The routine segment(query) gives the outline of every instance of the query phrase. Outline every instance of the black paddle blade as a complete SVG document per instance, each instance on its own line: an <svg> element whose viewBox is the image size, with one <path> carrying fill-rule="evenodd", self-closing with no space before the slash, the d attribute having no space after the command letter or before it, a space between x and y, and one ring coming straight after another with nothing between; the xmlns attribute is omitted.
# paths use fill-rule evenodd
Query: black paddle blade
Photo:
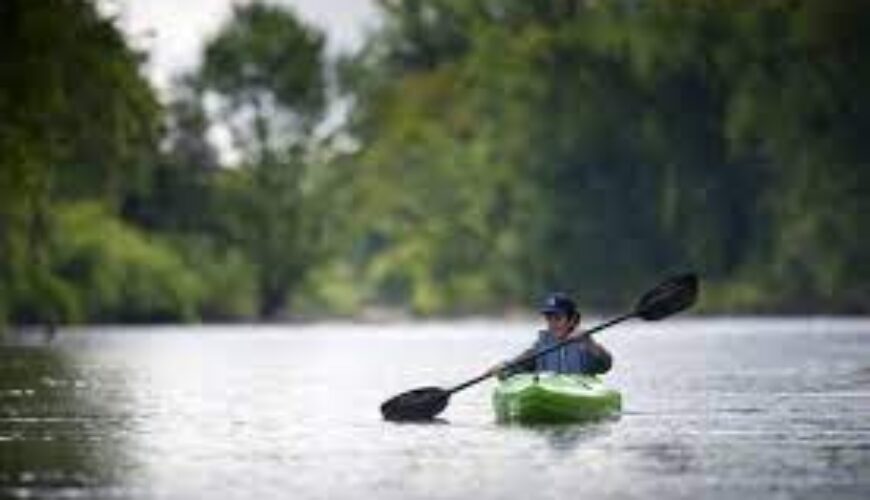
<svg viewBox="0 0 870 500"><path fill-rule="evenodd" d="M652 321L659 320L688 308L694 304L697 298L699 285L697 276L693 273L687 273L667 280L642 296L634 313L645 320Z"/></svg>
<svg viewBox="0 0 870 500"><path fill-rule="evenodd" d="M391 421L422 421L431 420L445 408L451 395L448 391L435 387L425 387L403 393L392 398L383 403L380 408L384 419Z"/></svg>

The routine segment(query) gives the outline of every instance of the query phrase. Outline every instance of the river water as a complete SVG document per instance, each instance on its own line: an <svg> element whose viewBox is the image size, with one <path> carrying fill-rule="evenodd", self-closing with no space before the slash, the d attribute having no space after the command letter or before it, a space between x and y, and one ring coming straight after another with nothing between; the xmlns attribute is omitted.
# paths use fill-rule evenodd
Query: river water
<svg viewBox="0 0 870 500"><path fill-rule="evenodd" d="M484 320L360 325L337 323L286 326L102 327L61 331L49 346L31 336L0 346L0 497L37 498L480 499L563 498L724 499L775 498L870 499L870 321L854 319L732 319L722 318L624 324L603 332L599 337L617 359L607 382L623 391L624 410L620 418L586 425L547 427L502 426L494 423L489 402L491 380L454 395L440 423L394 424L381 421L377 406L398 392L424 385L452 386L526 347L534 337L534 322Z"/></svg>

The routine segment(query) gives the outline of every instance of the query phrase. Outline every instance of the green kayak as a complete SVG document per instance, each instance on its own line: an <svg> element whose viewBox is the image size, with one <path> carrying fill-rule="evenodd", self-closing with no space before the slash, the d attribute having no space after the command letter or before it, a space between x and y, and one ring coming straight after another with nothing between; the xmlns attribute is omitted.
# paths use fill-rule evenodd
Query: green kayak
<svg viewBox="0 0 870 500"><path fill-rule="evenodd" d="M534 374L518 374L499 382L493 393L492 401L497 421L509 423L562 423L581 422L610 416L618 413L621 408L621 394L617 391L607 387L596 376L558 374L545 372Z"/></svg>

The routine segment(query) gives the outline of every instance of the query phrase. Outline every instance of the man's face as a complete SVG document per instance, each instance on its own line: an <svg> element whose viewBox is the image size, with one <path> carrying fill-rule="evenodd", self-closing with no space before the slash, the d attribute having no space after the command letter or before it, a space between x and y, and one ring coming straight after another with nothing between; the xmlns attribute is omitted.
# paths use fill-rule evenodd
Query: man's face
<svg viewBox="0 0 870 500"><path fill-rule="evenodd" d="M570 317L563 313L547 313L543 315L549 330L556 334L557 337L562 337L571 332L571 324Z"/></svg>

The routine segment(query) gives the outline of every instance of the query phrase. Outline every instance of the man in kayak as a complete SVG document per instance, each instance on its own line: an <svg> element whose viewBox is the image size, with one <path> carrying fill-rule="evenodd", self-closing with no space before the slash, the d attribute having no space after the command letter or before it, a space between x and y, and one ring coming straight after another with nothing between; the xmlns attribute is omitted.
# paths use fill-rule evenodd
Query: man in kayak
<svg viewBox="0 0 870 500"><path fill-rule="evenodd" d="M571 342L560 348L516 366L505 368L503 363L492 369L501 378L523 372L546 371L550 372L595 375L606 373L612 367L612 356L606 349L590 337L586 336L580 340ZM579 325L581 317L573 300L563 293L554 293L549 296L539 310L547 324L547 328L539 332L538 338L531 348L520 355L517 359L528 354L545 349L571 336Z"/></svg>

